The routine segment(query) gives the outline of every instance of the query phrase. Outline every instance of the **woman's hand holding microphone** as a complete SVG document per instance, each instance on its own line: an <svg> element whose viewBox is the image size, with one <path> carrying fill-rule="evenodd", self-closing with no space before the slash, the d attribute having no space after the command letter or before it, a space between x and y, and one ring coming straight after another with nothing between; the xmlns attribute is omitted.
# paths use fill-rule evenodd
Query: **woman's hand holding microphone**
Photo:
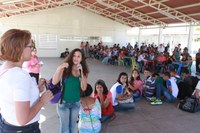
<svg viewBox="0 0 200 133"><path fill-rule="evenodd" d="M78 63L77 68L79 71L79 73L82 79L83 72L83 69L81 64L79 64Z"/></svg>

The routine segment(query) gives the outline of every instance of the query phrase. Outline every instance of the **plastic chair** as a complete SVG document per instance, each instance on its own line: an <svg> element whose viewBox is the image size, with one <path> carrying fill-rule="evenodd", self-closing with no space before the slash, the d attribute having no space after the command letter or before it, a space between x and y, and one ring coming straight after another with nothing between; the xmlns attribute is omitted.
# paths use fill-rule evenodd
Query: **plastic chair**
<svg viewBox="0 0 200 133"><path fill-rule="evenodd" d="M119 56L118 59L118 66L124 66L124 63L123 58L122 60Z"/></svg>
<svg viewBox="0 0 200 133"><path fill-rule="evenodd" d="M131 66L132 70L137 69L138 71L138 65L135 58L132 58L131 61L132 62Z"/></svg>

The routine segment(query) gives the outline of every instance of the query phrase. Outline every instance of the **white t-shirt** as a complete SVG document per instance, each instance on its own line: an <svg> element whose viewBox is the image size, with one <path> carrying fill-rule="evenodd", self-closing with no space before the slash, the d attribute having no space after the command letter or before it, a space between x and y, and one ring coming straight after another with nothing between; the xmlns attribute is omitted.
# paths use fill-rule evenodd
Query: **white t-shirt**
<svg viewBox="0 0 200 133"><path fill-rule="evenodd" d="M172 77L168 80L171 82L172 94L176 99L179 91L178 88L178 87L175 81L175 79L176 78Z"/></svg>
<svg viewBox="0 0 200 133"><path fill-rule="evenodd" d="M112 94L112 100L113 106L114 106L118 105L118 101L116 96L118 95L116 94L123 94L123 87L120 83L116 82L111 88L110 91Z"/></svg>
<svg viewBox="0 0 200 133"><path fill-rule="evenodd" d="M164 52L165 48L164 50L164 47L158 47L158 53Z"/></svg>
<svg viewBox="0 0 200 133"><path fill-rule="evenodd" d="M139 54L138 61L139 62L140 62L146 59L145 58L145 57L142 53L140 56Z"/></svg>
<svg viewBox="0 0 200 133"><path fill-rule="evenodd" d="M34 81L26 71L18 67L16 67L9 69L9 70L0 76L0 86L1 84L0 91L0 107L2 116L5 120L7 122L13 125L20 126L20 125L16 118L16 114L14 102L17 101L30 101L30 107L34 105L35 103L39 98L39 90L37 86ZM28 121L27 125L32 123L38 121L40 116L40 112L38 112L36 116L29 122Z"/></svg>
<svg viewBox="0 0 200 133"><path fill-rule="evenodd" d="M199 97L200 95L200 81L198 81L198 82L195 89L199 90ZM195 91L195 90L194 89L194 91ZM194 93L193 94L194 96Z"/></svg>

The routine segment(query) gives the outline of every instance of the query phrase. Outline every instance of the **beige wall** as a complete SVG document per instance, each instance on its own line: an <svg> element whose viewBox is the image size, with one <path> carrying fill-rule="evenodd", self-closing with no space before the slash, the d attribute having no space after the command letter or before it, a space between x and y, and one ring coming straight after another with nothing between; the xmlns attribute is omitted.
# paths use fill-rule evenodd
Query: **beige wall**
<svg viewBox="0 0 200 133"><path fill-rule="evenodd" d="M50 34L57 35L58 39L57 43L57 47L54 49L38 49L38 55L42 57L55 57L60 55L60 52L64 51L67 46L70 50L76 47L79 47L80 42L63 42L59 41L59 35L66 35L89 36L110 36L113 38L113 42L111 44L107 43L106 44L110 45L114 43L119 43L123 45L127 44L127 35L126 31L131 28L130 27L123 25L119 23L106 18L81 8L72 6L67 6L69 7L65 7L43 11L27 14L21 15L5 18L0 18L1 27L1 31L3 32L11 28L17 28L30 30L36 37L36 43L39 44L39 34ZM91 42L92 45L97 43L95 42Z"/></svg>

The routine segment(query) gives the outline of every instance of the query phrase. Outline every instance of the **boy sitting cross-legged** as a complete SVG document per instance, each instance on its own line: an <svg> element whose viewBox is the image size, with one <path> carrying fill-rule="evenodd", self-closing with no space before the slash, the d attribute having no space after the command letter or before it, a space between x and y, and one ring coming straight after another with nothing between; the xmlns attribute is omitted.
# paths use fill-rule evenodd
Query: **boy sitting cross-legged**
<svg viewBox="0 0 200 133"><path fill-rule="evenodd" d="M143 92L143 96L148 100L153 101L151 100L156 98L153 97L155 93L155 81L151 75L151 72L149 68L146 68L144 71L145 80L144 81Z"/></svg>
<svg viewBox="0 0 200 133"><path fill-rule="evenodd" d="M160 98L161 98L161 94L165 94L164 95L166 101L171 103L175 101L177 97L178 93L178 88L176 83L173 77L172 79L170 76L170 73L169 72L165 72L163 76L163 78L166 82L166 87L163 86L165 85L159 84L156 86L156 101L155 99L152 103L151 101L151 104L154 105L162 104L162 102Z"/></svg>

